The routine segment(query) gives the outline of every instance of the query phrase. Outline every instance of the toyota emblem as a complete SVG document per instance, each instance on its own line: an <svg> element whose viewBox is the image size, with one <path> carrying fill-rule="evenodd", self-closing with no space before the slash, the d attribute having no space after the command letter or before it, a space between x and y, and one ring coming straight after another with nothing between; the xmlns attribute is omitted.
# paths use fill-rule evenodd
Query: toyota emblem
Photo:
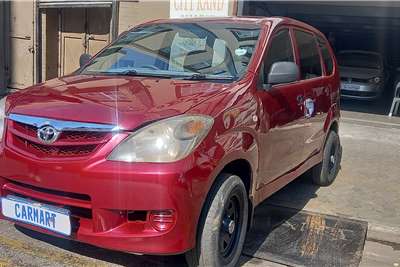
<svg viewBox="0 0 400 267"><path fill-rule="evenodd" d="M53 126L47 125L40 127L37 132L37 136L39 140L43 143L47 144L51 144L55 142L57 140L60 133L60 132L56 130Z"/></svg>

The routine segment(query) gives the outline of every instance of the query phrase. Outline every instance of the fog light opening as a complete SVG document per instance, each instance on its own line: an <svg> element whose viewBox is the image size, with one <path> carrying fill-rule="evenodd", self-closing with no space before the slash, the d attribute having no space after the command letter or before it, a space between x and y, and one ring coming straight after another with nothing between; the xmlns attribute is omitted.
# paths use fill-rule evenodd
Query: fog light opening
<svg viewBox="0 0 400 267"><path fill-rule="evenodd" d="M132 222L136 221L140 221L145 222L147 219L147 211L128 211L127 214L128 221L132 221Z"/></svg>
<svg viewBox="0 0 400 267"><path fill-rule="evenodd" d="M149 215L149 220L151 224L154 229L160 232L164 232L169 230L173 228L176 222L176 215L175 211L171 210L162 210L158 211L151 211Z"/></svg>

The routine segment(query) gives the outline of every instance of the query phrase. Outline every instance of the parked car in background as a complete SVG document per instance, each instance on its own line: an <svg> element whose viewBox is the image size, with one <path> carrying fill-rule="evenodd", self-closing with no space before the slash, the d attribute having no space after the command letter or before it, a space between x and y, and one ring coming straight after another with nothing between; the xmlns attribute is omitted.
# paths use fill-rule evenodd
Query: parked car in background
<svg viewBox="0 0 400 267"><path fill-rule="evenodd" d="M308 170L315 184L326 186L333 182L339 170L341 149L338 133L340 112L339 75L332 51L325 37L317 30L301 22L284 18L207 18L203 19L162 20L141 25L127 32L89 61L82 58L82 68L71 75L54 79L8 96L0 123L5 125L0 146L0 185L2 218L34 230L111 249L144 254L174 254L185 253L190 266L234 266L238 262L254 208L272 194Z"/></svg>
<svg viewBox="0 0 400 267"><path fill-rule="evenodd" d="M382 94L387 84L389 76L387 66L384 62L382 55L376 52L356 50L346 50L338 53L337 58L339 66L341 81L341 97L346 98L365 100L373 100L379 98Z"/></svg>

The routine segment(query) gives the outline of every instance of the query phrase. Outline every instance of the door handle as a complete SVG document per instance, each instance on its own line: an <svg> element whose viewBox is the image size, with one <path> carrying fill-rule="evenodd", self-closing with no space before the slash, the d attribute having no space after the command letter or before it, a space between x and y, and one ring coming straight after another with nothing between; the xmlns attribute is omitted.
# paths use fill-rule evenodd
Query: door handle
<svg viewBox="0 0 400 267"><path fill-rule="evenodd" d="M304 102L304 110L305 118L310 118L314 115L315 107L315 101L310 98L307 98Z"/></svg>
<svg viewBox="0 0 400 267"><path fill-rule="evenodd" d="M302 95L297 95L296 99L298 104L303 104L304 96Z"/></svg>

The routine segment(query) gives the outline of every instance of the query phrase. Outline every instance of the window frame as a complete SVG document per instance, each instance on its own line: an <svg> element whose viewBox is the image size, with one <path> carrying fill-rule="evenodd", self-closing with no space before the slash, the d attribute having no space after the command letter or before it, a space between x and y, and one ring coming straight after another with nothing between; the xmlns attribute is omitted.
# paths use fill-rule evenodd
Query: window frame
<svg viewBox="0 0 400 267"><path fill-rule="evenodd" d="M321 59L323 63L324 69L325 77L332 77L335 75L336 71L336 60L333 51L332 47L330 45L328 40L323 36L319 34L316 35L316 40L318 45L318 49L320 50ZM328 51L330 58L332 62L332 73L330 74L328 74L327 67L324 60L322 53L322 48L320 45L319 40L321 40L325 43L324 44Z"/></svg>
<svg viewBox="0 0 400 267"><path fill-rule="evenodd" d="M300 52L297 41L295 35L295 31L301 31L312 35L313 37L314 42L317 48L321 69L321 75L319 76L307 79L302 79L302 76L299 81L311 81L320 79L326 77L325 66L324 62L323 61L321 50L318 43L316 35L313 31L308 29L297 26L292 26L291 28L293 36L292 36L295 46L296 52L297 64L301 73L301 65Z"/></svg>
<svg viewBox="0 0 400 267"><path fill-rule="evenodd" d="M285 24L278 27L272 32L264 51L259 68L258 75L258 83L257 83L259 88L263 88L266 85L265 80L265 74L264 70L265 66L265 61L272 44L274 38L280 31L284 30L288 30L290 40L292 48L293 59L295 64L299 67L298 61L296 47L292 29L291 25L287 25ZM271 89L277 87L284 85L298 83L300 80L290 83L288 83L276 84L271 87Z"/></svg>

